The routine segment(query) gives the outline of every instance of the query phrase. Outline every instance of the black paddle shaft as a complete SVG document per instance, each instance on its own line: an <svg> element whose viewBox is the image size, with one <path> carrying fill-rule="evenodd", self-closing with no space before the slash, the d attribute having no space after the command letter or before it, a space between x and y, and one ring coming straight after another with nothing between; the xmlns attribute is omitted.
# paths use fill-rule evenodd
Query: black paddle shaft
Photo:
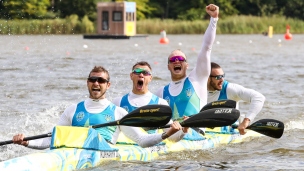
<svg viewBox="0 0 304 171"><path fill-rule="evenodd" d="M239 110L231 108L216 108L212 109L209 109L192 116L189 118L180 123L182 127L218 127L227 126L232 124L236 122L240 115L240 114ZM167 125L163 126L158 128L166 128L170 127L170 125Z"/></svg>
<svg viewBox="0 0 304 171"><path fill-rule="evenodd" d="M92 126L92 128L96 128L110 126L123 125L127 126L140 127L157 127L162 126L168 123L170 120L172 116L172 111L170 107L166 105L148 105L137 108L136 110L135 110L124 116L122 119L111 122ZM29 137L24 138L24 141L38 139L52 136L52 133L47 133L49 134L45 134ZM0 146L3 145L11 144L14 142L11 140L6 141L0 142Z"/></svg>
<svg viewBox="0 0 304 171"><path fill-rule="evenodd" d="M108 126L122 125L126 126L139 127L157 127L162 126L168 123L170 120L172 116L172 111L170 107L166 105L147 105L142 107L141 107L134 110L127 115L122 118L122 119L115 121L107 123L92 126L92 128L96 128Z"/></svg>
<svg viewBox="0 0 304 171"><path fill-rule="evenodd" d="M52 135L52 133L46 133L48 134L43 134L35 136L27 137L24 138L23 141L26 141L38 139L47 137L51 137ZM6 141L0 142L0 146L10 144L14 143L13 142L12 140L10 140Z"/></svg>

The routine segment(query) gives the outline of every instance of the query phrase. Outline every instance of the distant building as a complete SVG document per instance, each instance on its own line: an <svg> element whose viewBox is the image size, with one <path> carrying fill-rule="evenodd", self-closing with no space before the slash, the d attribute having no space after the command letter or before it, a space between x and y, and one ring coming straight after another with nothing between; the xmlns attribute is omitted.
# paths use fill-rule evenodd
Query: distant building
<svg viewBox="0 0 304 171"><path fill-rule="evenodd" d="M136 3L134 2L99 2L97 5L97 32L98 34L109 35L119 35L132 36L136 35Z"/></svg>

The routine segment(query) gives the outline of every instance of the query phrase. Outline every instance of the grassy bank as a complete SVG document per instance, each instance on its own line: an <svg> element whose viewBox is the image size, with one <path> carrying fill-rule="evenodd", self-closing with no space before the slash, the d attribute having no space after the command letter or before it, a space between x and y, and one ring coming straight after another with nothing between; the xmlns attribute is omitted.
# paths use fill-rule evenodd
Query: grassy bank
<svg viewBox="0 0 304 171"><path fill-rule="evenodd" d="M73 15L68 18L64 19L44 20L0 20L0 34L5 35L12 35L33 34L76 34L91 33L95 33L95 26L86 16L80 20L79 20L77 15Z"/></svg>
<svg viewBox="0 0 304 171"><path fill-rule="evenodd" d="M224 19L219 19L218 24L217 30L217 34L259 34L263 32L267 31L269 26L273 26L273 30L274 34L282 34L286 32L286 24L290 25L290 29L291 33L300 34L304 34L304 21L292 19L288 19L281 17L270 17L272 18L264 17L242 16L235 17L228 17ZM146 20L137 22L137 34L159 34L160 30L165 29L168 34L200 34L204 33L209 23L209 20L201 21L185 21L163 20Z"/></svg>
<svg viewBox="0 0 304 171"><path fill-rule="evenodd" d="M85 17L80 20L74 15L66 19L44 20L0 20L0 34L5 35L37 34L89 34L96 33L96 25ZM304 21L293 19L288 19L281 17L270 17L272 18L264 17L238 16L236 17L228 17L224 19L220 19L218 23L217 34L259 34L268 30L268 26L273 26L274 34L281 34L285 33L287 24L289 24L291 33L300 34L304 34ZM201 34L205 32L209 22L208 20L196 21L182 21L170 20L148 19L148 20L137 21L137 34L159 34L161 30L165 29L168 34Z"/></svg>

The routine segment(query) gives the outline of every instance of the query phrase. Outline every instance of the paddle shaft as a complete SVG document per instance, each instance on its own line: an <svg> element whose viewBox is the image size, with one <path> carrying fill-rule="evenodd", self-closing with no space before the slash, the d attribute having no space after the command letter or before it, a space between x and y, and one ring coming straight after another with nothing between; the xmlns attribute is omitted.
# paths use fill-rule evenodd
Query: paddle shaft
<svg viewBox="0 0 304 171"><path fill-rule="evenodd" d="M170 107L166 105L148 105L140 107L126 115L122 118L119 120L114 121L102 124L94 125L90 127L95 128L110 126L123 125L127 126L140 127L157 127L162 126L168 123L170 120L172 116L172 111ZM46 133L48 134L43 134L35 136L27 137L24 138L23 141L33 140L52 136L52 133ZM15 143L11 140L6 141L0 142L0 146Z"/></svg>
<svg viewBox="0 0 304 171"><path fill-rule="evenodd" d="M46 133L48 134L43 134L29 137L25 137L23 140L23 141L27 141L32 140L43 138L50 137L52 136L52 133ZM10 140L6 141L0 142L0 146L10 144L14 143L13 142L12 140Z"/></svg>
<svg viewBox="0 0 304 171"><path fill-rule="evenodd" d="M218 108L234 108L235 110L236 106L236 101L227 99L228 100L220 100L208 103L199 111L202 112L209 109ZM204 136L205 136L205 132L197 127L190 127L194 130Z"/></svg>
<svg viewBox="0 0 304 171"><path fill-rule="evenodd" d="M230 108L215 108L213 109L209 109L192 116L179 124L183 127L216 127L227 126L233 124L238 119L240 115L239 110ZM159 129L164 128L169 128L170 126L168 123L167 125L159 127L158 126ZM198 129L200 128L195 128Z"/></svg>

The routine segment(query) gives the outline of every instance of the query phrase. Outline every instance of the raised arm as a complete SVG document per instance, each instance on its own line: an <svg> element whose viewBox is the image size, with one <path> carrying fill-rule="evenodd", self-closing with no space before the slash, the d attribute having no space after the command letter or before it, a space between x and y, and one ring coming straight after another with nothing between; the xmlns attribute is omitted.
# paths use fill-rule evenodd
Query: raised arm
<svg viewBox="0 0 304 171"><path fill-rule="evenodd" d="M216 27L218 19L219 11L219 7L213 4L211 4L206 7L206 11L211 17L210 22L206 31L204 35L203 40L201 51L199 53L195 69L193 75L195 75L197 79L200 83L201 81L199 80L208 79L210 72L211 68L210 67L210 59L212 46L216 36ZM192 77L191 75L188 76Z"/></svg>

